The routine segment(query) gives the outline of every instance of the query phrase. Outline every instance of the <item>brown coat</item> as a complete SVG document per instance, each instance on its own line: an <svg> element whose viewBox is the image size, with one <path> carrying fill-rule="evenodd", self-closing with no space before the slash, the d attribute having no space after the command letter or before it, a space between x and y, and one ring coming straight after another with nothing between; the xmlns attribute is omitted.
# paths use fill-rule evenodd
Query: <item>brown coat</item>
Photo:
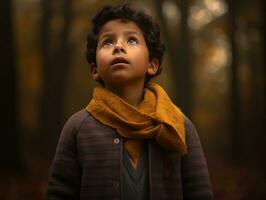
<svg viewBox="0 0 266 200"><path fill-rule="evenodd" d="M47 193L47 200L84 200L121 199L122 174L121 165L122 161L123 139L117 134L115 130L102 124L93 117L85 110L81 110L72 116L66 123L61 134L51 170ZM213 199L213 195L206 163L199 139L195 128L187 117L185 121L186 139L188 149L188 153L182 157L180 154L166 151L160 147L157 143L152 140L148 142L150 197L151 200L165 200L188 199L195 200L199 199L206 200Z"/></svg>

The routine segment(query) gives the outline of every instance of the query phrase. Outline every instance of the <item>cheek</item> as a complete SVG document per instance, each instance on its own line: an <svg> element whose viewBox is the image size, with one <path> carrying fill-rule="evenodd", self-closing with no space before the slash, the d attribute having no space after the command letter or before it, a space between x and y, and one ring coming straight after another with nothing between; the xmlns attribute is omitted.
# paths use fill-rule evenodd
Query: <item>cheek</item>
<svg viewBox="0 0 266 200"><path fill-rule="evenodd" d="M98 53L96 56L96 64L98 67L100 63L101 64L100 62L101 58L100 60Z"/></svg>
<svg viewBox="0 0 266 200"><path fill-rule="evenodd" d="M145 48L140 55L141 57L142 58L138 60L140 61L141 59L141 62L146 63L150 62L149 61L149 53Z"/></svg>
<svg viewBox="0 0 266 200"><path fill-rule="evenodd" d="M147 48L143 48L142 50L143 54L142 52L143 58L147 61L149 61L149 52Z"/></svg>
<svg viewBox="0 0 266 200"><path fill-rule="evenodd" d="M106 56L103 51L100 51L96 52L96 62L97 66L105 64L106 60Z"/></svg>

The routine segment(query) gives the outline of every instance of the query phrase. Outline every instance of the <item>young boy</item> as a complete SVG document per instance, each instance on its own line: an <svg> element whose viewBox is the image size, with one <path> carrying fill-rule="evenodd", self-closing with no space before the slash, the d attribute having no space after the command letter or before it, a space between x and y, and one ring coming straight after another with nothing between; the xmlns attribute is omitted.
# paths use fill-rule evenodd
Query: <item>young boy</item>
<svg viewBox="0 0 266 200"><path fill-rule="evenodd" d="M205 159L197 133L191 121L172 103L164 90L157 84L151 83L150 79L160 73L164 47L160 41L160 31L158 26L152 21L151 17L142 12L133 10L129 5L120 5L116 6L106 6L101 9L92 20L93 24L92 33L88 35L87 57L93 79L99 82L101 86L94 89L93 97L87 107L73 115L66 123L61 134L52 166L47 193L47 200L69 200L108 199L139 200L156 199L160 200L171 199L213 199L212 191Z"/></svg>

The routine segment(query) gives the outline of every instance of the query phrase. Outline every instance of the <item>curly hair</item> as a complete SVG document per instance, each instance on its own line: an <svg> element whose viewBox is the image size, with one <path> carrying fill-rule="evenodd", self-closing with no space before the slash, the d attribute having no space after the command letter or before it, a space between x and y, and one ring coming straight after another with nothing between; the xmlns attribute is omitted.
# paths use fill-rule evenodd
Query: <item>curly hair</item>
<svg viewBox="0 0 266 200"><path fill-rule="evenodd" d="M149 59L156 58L159 63L159 67L155 75L151 76L147 76L145 81L148 82L151 78L160 74L162 70L161 65L165 48L163 43L161 43L160 38L160 29L158 24L153 21L152 17L148 15L142 11L137 11L132 9L129 4L122 4L124 5L110 6L105 6L101 8L92 19L92 31L88 34L87 41L86 58L89 64L96 63L96 52L98 41L98 35L103 25L109 21L117 19L122 19L131 21L137 24L140 29L142 30L144 37L149 53Z"/></svg>

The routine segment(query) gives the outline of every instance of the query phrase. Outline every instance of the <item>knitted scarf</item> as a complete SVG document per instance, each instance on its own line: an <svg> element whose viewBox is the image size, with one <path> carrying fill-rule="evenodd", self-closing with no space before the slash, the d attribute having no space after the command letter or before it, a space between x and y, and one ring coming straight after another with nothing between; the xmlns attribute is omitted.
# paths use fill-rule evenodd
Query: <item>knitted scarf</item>
<svg viewBox="0 0 266 200"><path fill-rule="evenodd" d="M102 87L96 87L94 90L92 99L86 108L86 110L94 116L100 122L115 129L119 135L125 138L124 146L128 153L134 167L136 167L140 156L141 146L144 139L153 139L166 150L175 151L185 154L187 151L185 140L184 116L180 109L173 104L166 93L158 84L152 83L148 83L144 89L144 97L138 108L132 106L119 97Z"/></svg>

